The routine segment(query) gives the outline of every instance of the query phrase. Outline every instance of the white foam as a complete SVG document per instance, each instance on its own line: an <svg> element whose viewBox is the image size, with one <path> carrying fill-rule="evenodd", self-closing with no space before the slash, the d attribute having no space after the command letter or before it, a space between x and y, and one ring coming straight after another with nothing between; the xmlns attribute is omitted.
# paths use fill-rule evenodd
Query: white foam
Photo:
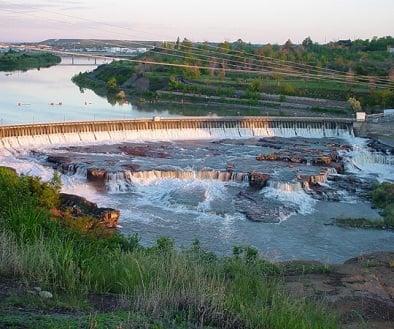
<svg viewBox="0 0 394 329"><path fill-rule="evenodd" d="M74 145L99 144L115 143L129 141L156 141L179 140L220 139L235 139L257 137L293 137L316 138L328 137L343 138L349 138L353 137L353 133L351 129L341 128L326 128L324 124L316 125L316 127L306 127L301 123L296 122L292 124L284 122L277 127L267 128L256 128L252 126L247 128L229 127L225 125L221 128L195 128L173 129L122 130L118 131L87 132L73 133L63 133L43 135L14 137L8 137L2 138L0 144L4 148L10 150L28 149L40 147L54 147L66 145Z"/></svg>
<svg viewBox="0 0 394 329"><path fill-rule="evenodd" d="M213 211L212 202L224 202L227 196L225 183L219 181L199 180L169 179L160 179L152 181L134 181L133 187L133 191L139 198L139 203L152 206L157 206L171 211L180 212L197 213Z"/></svg>
<svg viewBox="0 0 394 329"><path fill-rule="evenodd" d="M358 138L354 140L353 146L353 150L349 152L344 153L343 156L347 159L346 164L346 169L351 172L358 174L358 175L367 177L372 176L376 177L380 181L394 181L394 156L372 151L366 146L367 140Z"/></svg>
<svg viewBox="0 0 394 329"><path fill-rule="evenodd" d="M302 187L301 183L297 182L292 183L284 182L280 182L274 181L270 182L268 187L264 188L261 192L265 197L280 201L280 202L285 204L289 204L297 209L297 212L304 215L309 214L314 212L314 206L316 202L311 196L306 193Z"/></svg>

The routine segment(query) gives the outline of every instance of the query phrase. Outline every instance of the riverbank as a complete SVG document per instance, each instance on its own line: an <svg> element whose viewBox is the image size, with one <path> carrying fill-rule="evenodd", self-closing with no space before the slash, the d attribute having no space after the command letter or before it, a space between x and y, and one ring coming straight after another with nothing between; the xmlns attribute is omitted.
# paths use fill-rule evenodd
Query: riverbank
<svg viewBox="0 0 394 329"><path fill-rule="evenodd" d="M8 72L15 71L26 71L32 69L46 68L61 63L61 57L48 53L41 53L21 52L9 51L0 55L0 71L4 71Z"/></svg>
<svg viewBox="0 0 394 329"><path fill-rule="evenodd" d="M394 283L392 274L394 270L394 253L376 253L351 259L340 265L327 265L313 262L293 261L280 264L283 270L281 275L273 277L279 278L281 285L291 298L310 301L311 304L322 303L327 311L337 315L337 327L345 329L357 329L361 328L388 329L394 325L393 291ZM53 328L72 328L83 327L92 328L189 328L193 323L187 324L180 319L173 321L168 318L158 318L154 316L145 314L140 310L133 310L133 302L126 296L117 294L105 293L101 294L93 293L86 294L83 298L52 290L53 295L50 299L40 292L45 290L34 283L27 283L22 280L2 277L0 279L0 327L22 327L46 329ZM216 326L204 326L204 328L246 328L241 324L235 322ZM292 323L281 328L298 328L297 324ZM332 328L329 323L321 322L321 328ZM200 314L200 321L197 325L205 324L202 314ZM209 316L210 310L199 310Z"/></svg>

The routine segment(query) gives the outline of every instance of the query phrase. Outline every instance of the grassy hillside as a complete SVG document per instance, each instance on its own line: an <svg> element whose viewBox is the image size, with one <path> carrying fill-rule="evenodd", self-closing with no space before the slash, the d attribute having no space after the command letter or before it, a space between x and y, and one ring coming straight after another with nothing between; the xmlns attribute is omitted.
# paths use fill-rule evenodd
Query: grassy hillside
<svg viewBox="0 0 394 329"><path fill-rule="evenodd" d="M281 284L282 268L260 258L255 249L247 247L236 247L232 257L219 257L202 249L197 241L187 249L177 250L172 240L163 237L150 247L141 247L137 236L125 237L116 233L109 235L99 231L81 232L78 225L54 219L49 209L57 206L59 183L42 183L37 178L19 177L10 169L0 167L0 286L3 290L17 280L22 283L21 293L13 299L5 299L0 302L0 327L65 328L82 326L92 328L218 328L323 329L338 328L336 319L321 308L318 303L294 298L283 290ZM34 285L49 291L55 296L51 299L46 299L34 293ZM103 305L98 312L92 305L99 300Z"/></svg>
<svg viewBox="0 0 394 329"><path fill-rule="evenodd" d="M272 45L259 46L244 43L240 41L231 44L225 43L213 46L209 44L193 44L187 40L175 43L165 43L160 47L138 58L142 60L187 65L191 66L183 68L134 63L122 61L104 65L89 73L82 73L74 77L74 81L82 88L90 88L100 95L107 96L111 102L121 101L128 98L141 98L153 100L172 99L178 92L190 94L208 99L212 96L220 97L227 101L237 100L243 104L259 105L259 101L269 100L265 94L281 94L282 98L272 104L278 106L293 97L304 97L340 101L344 104L312 105L306 103L306 108L326 107L330 109L351 107L345 104L351 98L356 98L364 109L372 112L379 109L394 106L394 91L393 87L376 88L375 82L381 77L386 79L393 74L394 58L384 47L394 40L389 37L370 41L354 41L347 45L338 44L318 45L307 38L302 45L294 45L289 41L284 46ZM345 83L320 77L319 68L339 71L346 75ZM257 67L272 68L279 68L289 73L282 75L277 73L260 75L248 72L241 72L237 70L256 70ZM356 83L357 74L371 76L369 83ZM311 66L302 67L303 78L297 72L298 64L306 64ZM290 103L305 105L305 101L292 99ZM318 78L310 78L314 73ZM157 93L164 90L169 93ZM269 60L266 56L278 61Z"/></svg>

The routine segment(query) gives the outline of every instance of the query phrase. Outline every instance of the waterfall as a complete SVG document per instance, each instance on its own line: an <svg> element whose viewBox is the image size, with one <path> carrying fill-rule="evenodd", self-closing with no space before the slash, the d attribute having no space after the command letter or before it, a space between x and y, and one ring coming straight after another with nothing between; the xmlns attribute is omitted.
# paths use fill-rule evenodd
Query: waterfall
<svg viewBox="0 0 394 329"><path fill-rule="evenodd" d="M389 180L394 181L394 156L381 153L377 151L373 151L367 147L365 141L363 140L360 141L356 140L356 144L351 152L345 153L344 156L347 159L346 168L348 171L367 176L373 176L377 177L380 181Z"/></svg>
<svg viewBox="0 0 394 329"><path fill-rule="evenodd" d="M32 148L46 146L71 145L103 143L112 143L129 141L184 140L207 139L233 139L257 137L293 137L316 138L327 137L348 138L353 136L352 123L344 121L332 122L304 120L298 119L292 121L285 119L277 119L263 120L258 118L245 120L241 118L231 120L226 118L213 120L205 119L195 119L163 120L158 122L137 120L133 121L97 123L80 123L48 124L24 126L0 127L0 145L7 149Z"/></svg>
<svg viewBox="0 0 394 329"><path fill-rule="evenodd" d="M303 190L303 187L301 183L297 181L298 182L294 182L274 181L269 181L268 183L268 187L283 192L289 193L293 192L297 192Z"/></svg>
<svg viewBox="0 0 394 329"><path fill-rule="evenodd" d="M353 161L355 165L360 167L365 166L377 164L377 165L394 166L394 156L388 155L381 153L376 152L372 152L366 149L356 149L353 154L352 161Z"/></svg>
<svg viewBox="0 0 394 329"><path fill-rule="evenodd" d="M248 174L214 170L151 170L147 171L139 171L135 172L131 171L126 171L114 173L108 173L105 184L108 191L113 192L126 192L132 190L135 185L144 185L163 180L212 180L224 182L237 182L239 183L248 181Z"/></svg>
<svg viewBox="0 0 394 329"><path fill-rule="evenodd" d="M266 197L269 198L280 201L280 202L294 207L298 213L305 215L314 212L314 205L316 202L312 197L305 192L303 187L301 183L296 181L292 182L274 181L269 181L267 188L263 189L261 193Z"/></svg>

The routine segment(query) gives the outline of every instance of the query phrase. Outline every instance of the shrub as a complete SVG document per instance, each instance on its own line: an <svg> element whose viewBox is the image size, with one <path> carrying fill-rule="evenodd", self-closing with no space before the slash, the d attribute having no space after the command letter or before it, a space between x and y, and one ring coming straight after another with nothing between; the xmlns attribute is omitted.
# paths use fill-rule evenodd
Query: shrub
<svg viewBox="0 0 394 329"><path fill-rule="evenodd" d="M283 83L279 88L280 93L284 95L296 95L297 90L296 89L293 85L287 83Z"/></svg>
<svg viewBox="0 0 394 329"><path fill-rule="evenodd" d="M359 111L363 110L362 109L360 101L359 101L355 98L354 97L350 97L348 100L348 103L351 109L356 112Z"/></svg>
<svg viewBox="0 0 394 329"><path fill-rule="evenodd" d="M106 87L108 92L111 93L117 93L119 90L118 84L116 79L115 77L111 77L106 83Z"/></svg>
<svg viewBox="0 0 394 329"><path fill-rule="evenodd" d="M394 184L386 182L376 186L372 192L371 194L372 196L372 200L375 205L380 208L383 208L394 205Z"/></svg>

